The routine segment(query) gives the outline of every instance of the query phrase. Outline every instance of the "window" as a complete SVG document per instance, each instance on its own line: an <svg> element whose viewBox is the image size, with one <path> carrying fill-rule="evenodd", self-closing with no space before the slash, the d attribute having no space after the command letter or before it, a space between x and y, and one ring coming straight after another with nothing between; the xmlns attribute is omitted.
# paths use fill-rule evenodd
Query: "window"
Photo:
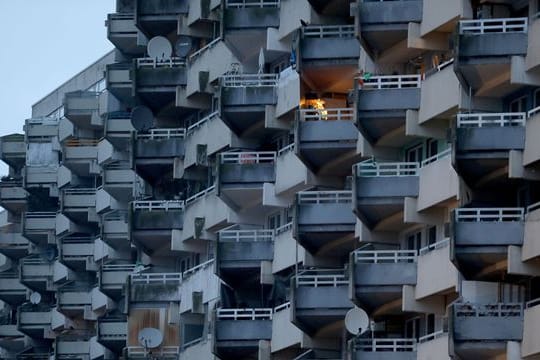
<svg viewBox="0 0 540 360"><path fill-rule="evenodd" d="M540 89L537 89L534 94L534 108L540 107Z"/></svg>
<svg viewBox="0 0 540 360"><path fill-rule="evenodd" d="M426 335L431 334L435 332L435 315L433 314L428 314L426 318Z"/></svg>
<svg viewBox="0 0 540 360"><path fill-rule="evenodd" d="M413 338L418 339L420 336L420 317L416 317L406 321L405 336L407 338Z"/></svg>
<svg viewBox="0 0 540 360"><path fill-rule="evenodd" d="M278 212L271 215L269 215L267 222L268 229L275 229L281 226L281 214L282 213Z"/></svg>
<svg viewBox="0 0 540 360"><path fill-rule="evenodd" d="M422 233L420 232L415 232L417 233L410 234L407 238L407 249L410 250L419 250L422 246Z"/></svg>
<svg viewBox="0 0 540 360"><path fill-rule="evenodd" d="M432 245L432 244L436 243L437 239L437 230L436 226L432 226L427 229L427 239L428 245Z"/></svg>
<svg viewBox="0 0 540 360"><path fill-rule="evenodd" d="M527 96L523 96L510 102L510 106L509 107L510 112L522 112L526 111Z"/></svg>
<svg viewBox="0 0 540 360"><path fill-rule="evenodd" d="M406 161L409 162L419 162L423 160L423 148L422 143L418 145L414 146L406 150Z"/></svg>
<svg viewBox="0 0 540 360"><path fill-rule="evenodd" d="M426 158L429 158L438 154L438 141L434 139L431 139L427 140L427 147L426 145L427 153Z"/></svg>

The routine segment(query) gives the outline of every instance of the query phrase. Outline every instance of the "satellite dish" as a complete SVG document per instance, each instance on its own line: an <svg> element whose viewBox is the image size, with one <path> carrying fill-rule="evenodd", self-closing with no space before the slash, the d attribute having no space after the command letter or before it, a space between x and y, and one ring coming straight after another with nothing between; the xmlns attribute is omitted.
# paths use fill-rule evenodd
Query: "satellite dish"
<svg viewBox="0 0 540 360"><path fill-rule="evenodd" d="M175 44L175 55L181 58L185 58L188 55L192 48L192 41L191 37L183 35L178 38L178 39Z"/></svg>
<svg viewBox="0 0 540 360"><path fill-rule="evenodd" d="M162 332L158 329L154 328L144 328L138 332L138 340L141 346L142 346L146 349L151 349L159 347L163 341L163 336Z"/></svg>
<svg viewBox="0 0 540 360"><path fill-rule="evenodd" d="M172 48L171 44L168 39L162 36L156 36L151 39L148 43L147 48L148 56L158 61L162 61L169 60L172 54Z"/></svg>
<svg viewBox="0 0 540 360"><path fill-rule="evenodd" d="M345 326L348 332L354 335L360 335L366 332L369 328L370 321L367 313L363 309L355 307L348 311L345 317Z"/></svg>
<svg viewBox="0 0 540 360"><path fill-rule="evenodd" d="M153 127L154 123L154 117L152 111L148 107L144 106L137 106L132 110L131 117L131 123L134 128L138 131L148 131Z"/></svg>
<svg viewBox="0 0 540 360"><path fill-rule="evenodd" d="M35 305L39 304L41 301L41 295L37 292L32 292L32 294L30 296L30 302Z"/></svg>

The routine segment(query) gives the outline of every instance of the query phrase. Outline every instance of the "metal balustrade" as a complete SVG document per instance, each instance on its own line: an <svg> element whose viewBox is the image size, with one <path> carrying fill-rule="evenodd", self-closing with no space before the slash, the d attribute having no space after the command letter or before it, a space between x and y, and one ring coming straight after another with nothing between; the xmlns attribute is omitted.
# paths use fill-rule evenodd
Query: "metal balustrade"
<svg viewBox="0 0 540 360"><path fill-rule="evenodd" d="M29 125L58 125L60 118L44 117L37 117L35 118L27 119L26 122Z"/></svg>
<svg viewBox="0 0 540 360"><path fill-rule="evenodd" d="M529 111L528 110L527 116L528 114L528 118L530 118L534 116L539 113L540 113L540 106L539 106L535 108L534 108Z"/></svg>
<svg viewBox="0 0 540 360"><path fill-rule="evenodd" d="M483 113L461 114L457 114L457 127L460 128L501 127L518 126L525 126L527 115L524 111L520 113Z"/></svg>
<svg viewBox="0 0 540 360"><path fill-rule="evenodd" d="M275 229L275 235L278 235L283 233L292 229L293 223L294 222L290 222L288 223L283 225Z"/></svg>
<svg viewBox="0 0 540 360"><path fill-rule="evenodd" d="M371 338L369 339L359 339L355 340L354 345L355 350L365 352L411 352L416 351L417 345L416 339L402 338Z"/></svg>
<svg viewBox="0 0 540 360"><path fill-rule="evenodd" d="M179 354L180 350L180 346L162 346L155 349L151 349L151 353L153 357L157 357L160 358L166 356L170 356ZM128 346L127 349L128 356L138 357L142 357L146 359L150 351L141 346Z"/></svg>
<svg viewBox="0 0 540 360"><path fill-rule="evenodd" d="M379 162L361 162L363 163L356 164L358 173L357 171L358 176L365 177L391 177L414 176L418 176L418 171L420 167L420 164L416 162L391 162L387 163Z"/></svg>
<svg viewBox="0 0 540 360"><path fill-rule="evenodd" d="M186 134L186 129L182 128L160 128L156 129L152 129L147 133L138 133L135 137L139 140L167 140L173 138L184 138Z"/></svg>
<svg viewBox="0 0 540 360"><path fill-rule="evenodd" d="M225 87L239 88L246 87L276 87L278 84L279 74L231 74L222 76L222 86Z"/></svg>
<svg viewBox="0 0 540 360"><path fill-rule="evenodd" d="M454 304L456 318L457 317L519 317L523 315L523 304L519 303L506 303L484 304L460 303Z"/></svg>
<svg viewBox="0 0 540 360"><path fill-rule="evenodd" d="M422 79L421 75L381 75L379 76L373 76L368 79L363 79L363 85L361 86L362 90L374 90L391 89L414 88L420 88Z"/></svg>
<svg viewBox="0 0 540 360"><path fill-rule="evenodd" d="M301 109L299 112L301 121L322 121L320 120L329 121L339 120L342 121L354 121L354 108L330 108L328 109Z"/></svg>
<svg viewBox="0 0 540 360"><path fill-rule="evenodd" d="M182 67L186 65L185 59L176 57L172 57L168 59L160 60L153 58L148 57L146 58L137 58L136 61L137 68L149 68L170 67L168 68L177 67Z"/></svg>
<svg viewBox="0 0 540 360"><path fill-rule="evenodd" d="M296 282L297 287L301 286L320 287L336 287L346 285L348 285L349 281L345 275L343 270L323 269L318 269L316 270L305 270L299 273L295 276Z"/></svg>
<svg viewBox="0 0 540 360"><path fill-rule="evenodd" d="M532 204L528 206L527 205L526 212L527 213L529 213L536 210L540 208L540 202L537 202Z"/></svg>
<svg viewBox="0 0 540 360"><path fill-rule="evenodd" d="M528 18L524 17L522 18L511 18L489 19L467 20L460 21L459 26L459 31L460 35L466 34L469 35L479 35L489 33L526 33L528 30Z"/></svg>
<svg viewBox="0 0 540 360"><path fill-rule="evenodd" d="M150 284L178 284L182 282L182 273L135 273L130 275L131 279L131 284L137 285Z"/></svg>
<svg viewBox="0 0 540 360"><path fill-rule="evenodd" d="M445 150L432 156L427 158L421 162L421 167L424 167L428 165L441 159L451 155L453 149L449 148Z"/></svg>
<svg viewBox="0 0 540 360"><path fill-rule="evenodd" d="M536 298L536 299L531 300L525 303L525 308L529 308L540 304L540 298Z"/></svg>
<svg viewBox="0 0 540 360"><path fill-rule="evenodd" d="M95 195L96 193L96 189L94 188L65 188L67 189L63 189L62 191L64 195Z"/></svg>
<svg viewBox="0 0 540 360"><path fill-rule="evenodd" d="M278 150L277 155L278 157L283 155L294 150L296 145L295 143L292 143Z"/></svg>
<svg viewBox="0 0 540 360"><path fill-rule="evenodd" d="M133 272L137 266L136 264L106 264L101 266L102 272Z"/></svg>
<svg viewBox="0 0 540 360"><path fill-rule="evenodd" d="M352 191L348 190L341 190L339 191L304 191L298 192L298 204L324 204L347 203L352 203Z"/></svg>
<svg viewBox="0 0 540 360"><path fill-rule="evenodd" d="M27 219L51 219L56 218L56 212L26 212L24 216L26 220Z"/></svg>
<svg viewBox="0 0 540 360"><path fill-rule="evenodd" d="M439 241L428 245L419 249L419 255L424 255L432 251L443 248L449 245L450 241L449 237Z"/></svg>
<svg viewBox="0 0 540 360"><path fill-rule="evenodd" d="M280 7L280 0L226 0L226 8L245 8L258 7L262 8L271 7Z"/></svg>
<svg viewBox="0 0 540 360"><path fill-rule="evenodd" d="M200 56L205 52L213 47L221 41L223 39L220 37L218 37L207 44L203 47L198 50L189 56L189 61L192 62Z"/></svg>
<svg viewBox="0 0 540 360"><path fill-rule="evenodd" d="M404 262L408 263L417 262L417 250L357 250L353 252L353 254L355 263L370 263L374 264L385 263L400 263Z"/></svg>
<svg viewBox="0 0 540 360"><path fill-rule="evenodd" d="M355 32L354 25L311 25L302 27L302 37L315 38L351 38L355 36Z"/></svg>
<svg viewBox="0 0 540 360"><path fill-rule="evenodd" d="M421 337L418 339L418 343L423 343L434 340L443 336L447 335L448 333L443 330L439 330L439 331L434 332Z"/></svg>
<svg viewBox="0 0 540 360"><path fill-rule="evenodd" d="M291 301L287 302L275 307L274 309L274 313L280 312L280 311L288 309L291 307Z"/></svg>
<svg viewBox="0 0 540 360"><path fill-rule="evenodd" d="M273 241L274 237L274 230L264 229L258 229L256 230L223 230L219 232L219 241L224 242L250 242L269 241Z"/></svg>
<svg viewBox="0 0 540 360"><path fill-rule="evenodd" d="M195 123L189 126L187 129L186 136L191 135L194 131L205 123L219 116L219 111L216 111L204 117Z"/></svg>
<svg viewBox="0 0 540 360"><path fill-rule="evenodd" d="M127 221L128 213L126 210L113 210L103 215L103 220L106 221Z"/></svg>
<svg viewBox="0 0 540 360"><path fill-rule="evenodd" d="M220 164L250 164L267 163L271 163L275 162L276 158L276 152L265 151L267 152L226 152L220 154Z"/></svg>
<svg viewBox="0 0 540 360"><path fill-rule="evenodd" d="M98 145L100 140L98 139L70 139L66 141L65 141L64 145L67 147L94 147Z"/></svg>
<svg viewBox="0 0 540 360"><path fill-rule="evenodd" d="M493 222L514 221L522 221L524 218L524 208L462 208L455 210L455 217L457 222L484 222L489 221Z"/></svg>
<svg viewBox="0 0 540 360"><path fill-rule="evenodd" d="M142 200L132 201L134 211L163 211L176 210L180 209L180 210L184 209L185 203L183 200L148 200L150 201Z"/></svg>
<svg viewBox="0 0 540 360"><path fill-rule="evenodd" d="M254 308L234 309L230 309L218 308L217 311L217 319L222 320L272 320L273 312L273 308Z"/></svg>
<svg viewBox="0 0 540 360"><path fill-rule="evenodd" d="M211 259L207 261L193 267L183 272L182 275L183 279L185 279L190 276L198 272L199 271L204 269L214 263L215 259Z"/></svg>
<svg viewBox="0 0 540 360"><path fill-rule="evenodd" d="M215 185L213 185L208 188L187 198L185 202L186 206L187 206L206 196L208 194L214 191L215 189Z"/></svg>

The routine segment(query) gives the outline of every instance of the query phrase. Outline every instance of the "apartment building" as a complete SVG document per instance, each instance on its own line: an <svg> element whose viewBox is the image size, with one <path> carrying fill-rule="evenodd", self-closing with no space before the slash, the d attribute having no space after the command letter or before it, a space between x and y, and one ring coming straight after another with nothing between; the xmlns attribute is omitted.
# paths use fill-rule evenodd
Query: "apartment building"
<svg viewBox="0 0 540 360"><path fill-rule="evenodd" d="M0 159L9 165L9 173L0 180L0 255L0 357L4 359L255 359L259 360L416 359L540 359L540 261L540 175L540 144L534 136L540 131L540 2L536 0L116 0L116 13L106 16L107 37L116 48L35 104L22 133L0 137Z"/></svg>

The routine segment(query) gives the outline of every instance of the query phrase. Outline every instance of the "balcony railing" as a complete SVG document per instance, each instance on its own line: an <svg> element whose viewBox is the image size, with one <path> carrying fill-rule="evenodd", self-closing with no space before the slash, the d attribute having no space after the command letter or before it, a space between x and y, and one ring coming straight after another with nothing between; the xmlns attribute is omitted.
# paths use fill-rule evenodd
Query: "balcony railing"
<svg viewBox="0 0 540 360"><path fill-rule="evenodd" d="M224 75L222 78L222 86L227 87L237 88L248 87L275 87L278 85L279 75L277 74L231 74L229 75Z"/></svg>
<svg viewBox="0 0 540 360"><path fill-rule="evenodd" d="M407 162L385 163L367 162L363 162L356 165L358 170L358 176L365 177L391 177L414 176L418 176L418 172L420 163L414 162Z"/></svg>
<svg viewBox="0 0 540 360"><path fill-rule="evenodd" d="M539 113L540 113L540 106L539 106L535 108L534 108L529 111L528 112L527 114L529 118L533 117L534 116Z"/></svg>
<svg viewBox="0 0 540 360"><path fill-rule="evenodd" d="M421 256L426 254L432 251L443 248L449 245L450 240L449 238L445 238L445 239L439 241L428 245L419 249L419 255Z"/></svg>
<svg viewBox="0 0 540 360"><path fill-rule="evenodd" d="M200 56L205 52L219 43L222 39L223 38L219 37L215 39L189 56L189 62L193 62L194 60Z"/></svg>
<svg viewBox="0 0 540 360"><path fill-rule="evenodd" d="M289 301L275 307L274 309L274 313L280 312L280 311L288 309L291 307L291 302Z"/></svg>
<svg viewBox="0 0 540 360"><path fill-rule="evenodd" d="M228 152L220 154L220 160L221 164L250 164L267 163L271 163L275 162L276 158L276 152L272 152L266 151L268 152Z"/></svg>
<svg viewBox="0 0 540 360"><path fill-rule="evenodd" d="M179 354L180 348L179 346L162 346L158 348L151 350L151 354L153 358L160 358L168 356L174 356ZM150 352L142 346L128 346L127 349L128 356L146 359Z"/></svg>
<svg viewBox="0 0 540 360"><path fill-rule="evenodd" d="M276 7L280 7L280 0L226 0L226 8L251 8L256 7L254 8Z"/></svg>
<svg viewBox="0 0 540 360"><path fill-rule="evenodd" d="M411 352L416 351L417 344L416 339L400 338L373 338L369 339L359 339L355 341L355 350L365 352Z"/></svg>
<svg viewBox="0 0 540 360"><path fill-rule="evenodd" d="M525 308L529 308L540 304L540 298L536 298L536 299L531 300L525 303Z"/></svg>
<svg viewBox="0 0 540 360"><path fill-rule="evenodd" d="M102 272L133 272L137 266L138 265L132 264L106 264L101 266Z"/></svg>
<svg viewBox="0 0 540 360"><path fill-rule="evenodd" d="M354 108L330 108L328 109L300 109L300 120L305 121L322 121L320 120L329 121L337 120L352 121L354 118Z"/></svg>
<svg viewBox="0 0 540 360"><path fill-rule="evenodd" d="M178 284L182 282L182 273L152 273L142 274L130 274L131 280L131 284L137 285L156 284Z"/></svg>
<svg viewBox="0 0 540 360"><path fill-rule="evenodd" d="M455 307L455 316L458 317L518 317L523 315L523 304L519 303L509 303L483 304L478 304L458 303L454 305Z"/></svg>
<svg viewBox="0 0 540 360"><path fill-rule="evenodd" d="M186 133L187 136L191 135L194 131L205 123L219 116L219 111L216 111L204 117L195 123L189 126Z"/></svg>
<svg viewBox="0 0 540 360"><path fill-rule="evenodd" d="M457 114L457 128L470 128L493 127L525 126L525 124L527 117L527 113L523 112L524 113L489 113L467 114Z"/></svg>
<svg viewBox="0 0 540 360"><path fill-rule="evenodd" d="M217 319L222 320L272 320L273 310L272 308L256 308L234 309L225 309L221 308L217 310Z"/></svg>
<svg viewBox="0 0 540 360"><path fill-rule="evenodd" d="M139 133L136 135L137 139L144 140L167 140L173 138L184 138L186 134L186 130L183 128L161 128L159 129L152 129L147 133Z"/></svg>
<svg viewBox="0 0 540 360"><path fill-rule="evenodd" d="M94 147L98 145L99 143L99 139L70 139L65 142L65 146L68 147Z"/></svg>
<svg viewBox="0 0 540 360"><path fill-rule="evenodd" d="M303 191L298 193L298 204L324 204L347 203L352 203L352 191L348 190L343 190L341 191Z"/></svg>
<svg viewBox="0 0 540 360"><path fill-rule="evenodd" d="M269 241L273 241L274 237L274 230L260 229L256 230L223 230L219 232L219 240L222 242L250 242Z"/></svg>
<svg viewBox="0 0 540 360"><path fill-rule="evenodd" d="M212 185L206 189L193 195L186 199L185 203L187 207L188 206L193 203L209 194L215 190L215 185Z"/></svg>
<svg viewBox="0 0 540 360"><path fill-rule="evenodd" d="M447 149L428 158L427 158L421 162L421 167L424 167L430 164L448 156L451 155L453 149L449 148Z"/></svg>
<svg viewBox="0 0 540 360"><path fill-rule="evenodd" d="M343 270L321 269L315 270L306 270L299 273L296 277L296 286L323 287L336 287L346 285L350 282L349 281L343 272Z"/></svg>
<svg viewBox="0 0 540 360"><path fill-rule="evenodd" d="M439 331L434 332L426 335L419 338L418 343L423 343L434 340L443 336L447 335L448 333L443 330L439 330Z"/></svg>
<svg viewBox="0 0 540 360"><path fill-rule="evenodd" d="M183 200L152 200L148 201L142 200L133 201L133 209L137 211L166 211L173 210L184 209L185 203Z"/></svg>
<svg viewBox="0 0 540 360"><path fill-rule="evenodd" d="M94 188L68 188L63 190L63 194L66 195L95 195L96 193L96 189Z"/></svg>
<svg viewBox="0 0 540 360"><path fill-rule="evenodd" d="M182 67L186 65L185 59L174 57L170 58L165 60L159 60L159 61L155 58L137 58L136 61L137 68L149 68L170 67L168 68L177 67Z"/></svg>
<svg viewBox="0 0 540 360"><path fill-rule="evenodd" d="M350 38L355 36L355 32L354 25L312 25L310 26L306 26L302 28L302 35L305 39L306 37L313 38Z"/></svg>
<svg viewBox="0 0 540 360"><path fill-rule="evenodd" d="M283 225L275 229L275 234L278 235L283 233L293 228L293 222L289 222L289 223Z"/></svg>
<svg viewBox="0 0 540 360"><path fill-rule="evenodd" d="M278 150L277 154L278 158L280 156L282 156L287 153L294 150L296 145L295 143L292 143Z"/></svg>
<svg viewBox="0 0 540 360"><path fill-rule="evenodd" d="M485 222L489 221L493 222L514 221L522 221L524 218L524 208L463 208L461 209L456 209L455 212L456 221L461 222Z"/></svg>
<svg viewBox="0 0 540 360"><path fill-rule="evenodd" d="M214 263L215 259L211 259L191 268L183 272L182 275L183 279L185 279L190 276L196 273L201 270L206 268L212 264Z"/></svg>
<svg viewBox="0 0 540 360"><path fill-rule="evenodd" d="M417 261L417 250L357 250L353 252L355 263L370 263L374 264L385 263L404 263L402 262L411 263Z"/></svg>
<svg viewBox="0 0 540 360"><path fill-rule="evenodd" d="M421 75L384 75L380 76L373 76L368 79L364 79L363 82L362 90L372 90L391 89L414 88L420 88L422 79Z"/></svg>
<svg viewBox="0 0 540 360"><path fill-rule="evenodd" d="M466 34L479 35L489 33L526 33L528 29L528 18L524 17L525 18L513 18L491 19L467 20L460 21L459 28L460 34Z"/></svg>

